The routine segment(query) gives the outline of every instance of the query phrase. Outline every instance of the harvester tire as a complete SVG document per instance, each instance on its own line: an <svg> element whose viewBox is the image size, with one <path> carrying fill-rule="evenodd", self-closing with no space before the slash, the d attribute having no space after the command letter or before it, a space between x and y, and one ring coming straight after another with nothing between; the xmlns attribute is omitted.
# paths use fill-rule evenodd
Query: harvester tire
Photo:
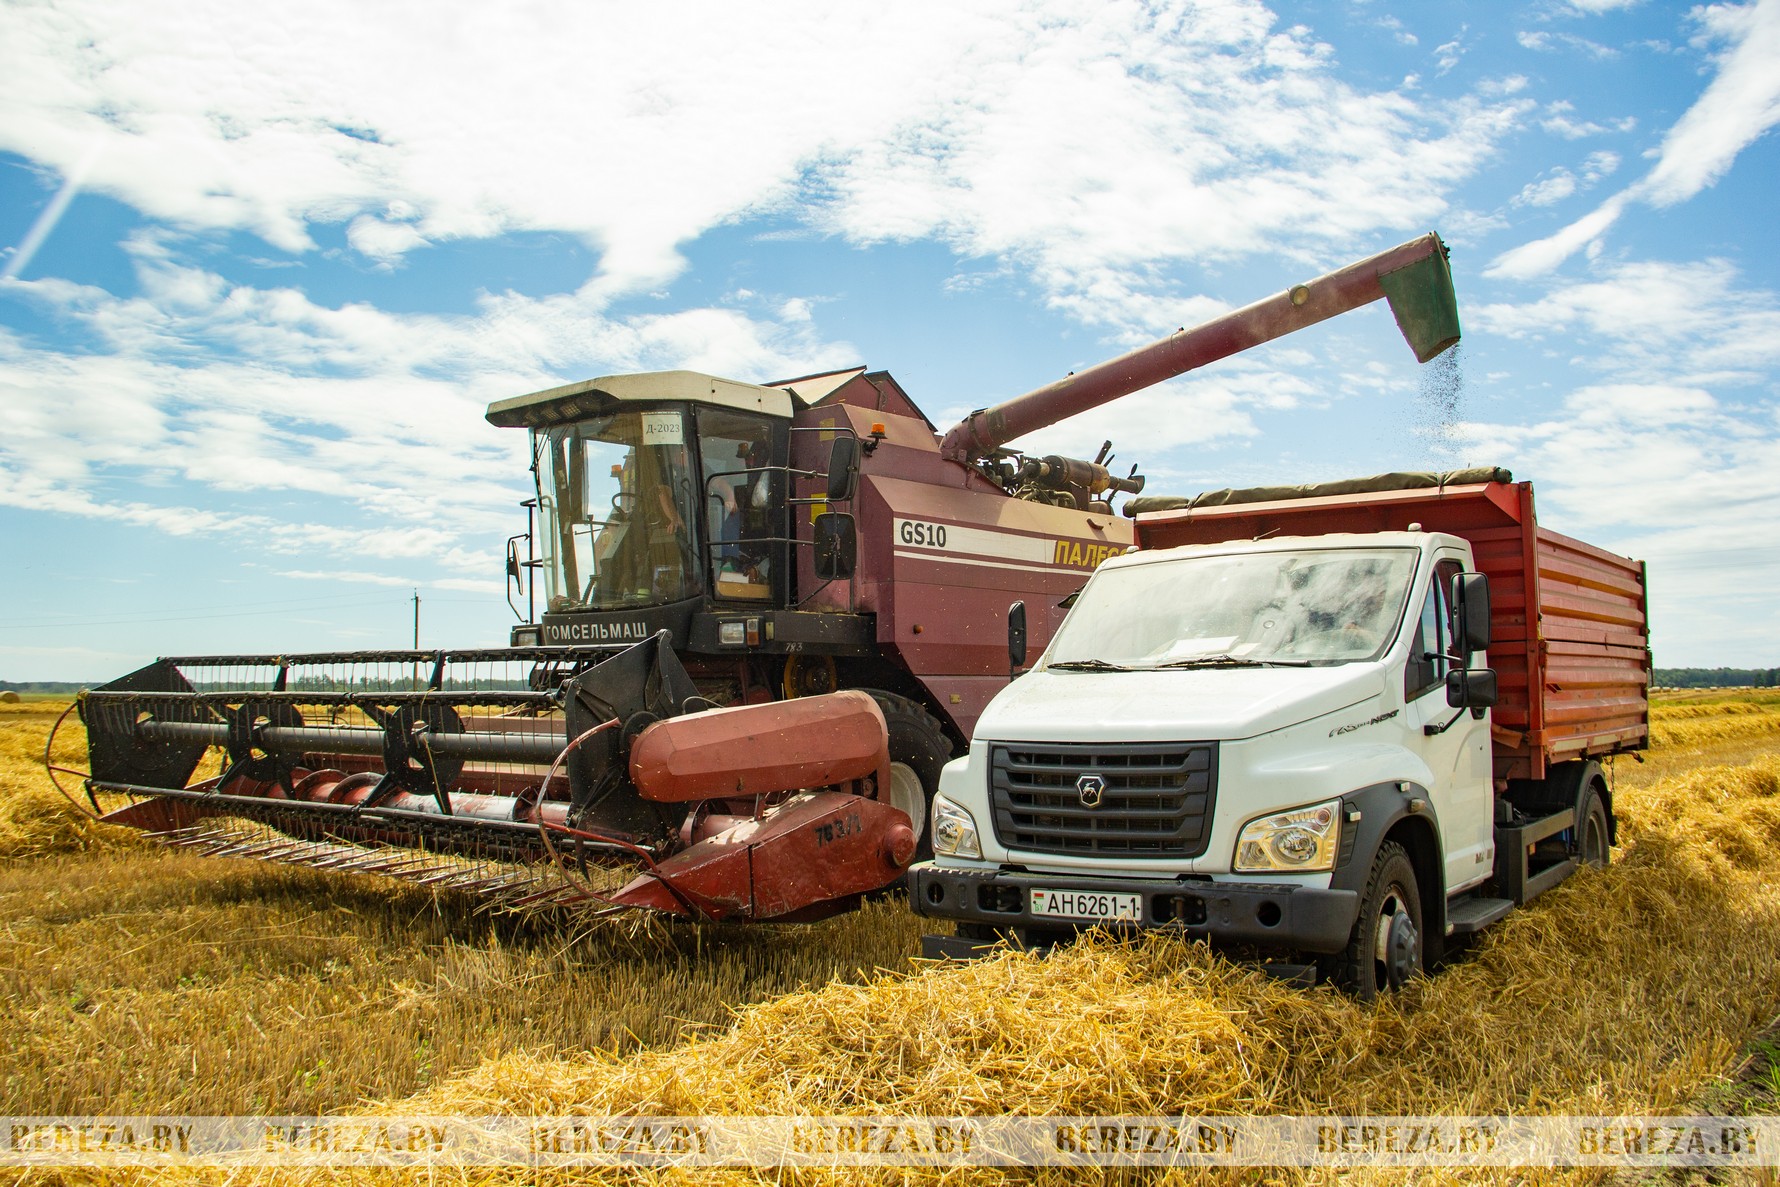
<svg viewBox="0 0 1780 1187"><path fill-rule="evenodd" d="M913 861L926 860L932 856L928 815L933 797L937 790L941 769L951 756L951 744L939 722L920 704L908 698L881 690L867 689L882 711L886 722L891 769L891 783L887 797L880 796L909 815L918 840Z"/></svg>

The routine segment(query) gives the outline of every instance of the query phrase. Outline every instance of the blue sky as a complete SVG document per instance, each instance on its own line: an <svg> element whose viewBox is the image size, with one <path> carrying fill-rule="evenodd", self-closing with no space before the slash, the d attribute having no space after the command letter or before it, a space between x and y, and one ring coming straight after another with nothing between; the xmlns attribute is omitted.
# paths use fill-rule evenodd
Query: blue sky
<svg viewBox="0 0 1780 1187"><path fill-rule="evenodd" d="M499 559L527 491L523 437L482 421L489 401L603 373L686 366L753 382L862 363L892 371L937 424L1434 228L1450 242L1465 331L1456 396L1420 374L1382 308L1369 309L1047 429L1027 444L1090 457L1104 437L1166 492L1488 462L1535 481L1544 523L1650 561L1655 654L1660 665L1780 664L1780 246L1771 209L1780 187L1780 0L1694 7L1634 0L1437 3L1083 2L715 5L0 2L0 679L102 680L157 655L406 645L418 589L423 646L500 644L508 626Z"/></svg>

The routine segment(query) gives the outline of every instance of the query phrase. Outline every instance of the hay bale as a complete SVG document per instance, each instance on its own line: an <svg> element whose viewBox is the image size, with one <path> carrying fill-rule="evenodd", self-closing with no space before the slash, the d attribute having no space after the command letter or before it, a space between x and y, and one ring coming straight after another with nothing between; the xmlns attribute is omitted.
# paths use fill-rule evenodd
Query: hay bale
<svg viewBox="0 0 1780 1187"><path fill-rule="evenodd" d="M18 692L11 690L0 691L0 703L7 704L16 704L21 702L21 698Z"/></svg>

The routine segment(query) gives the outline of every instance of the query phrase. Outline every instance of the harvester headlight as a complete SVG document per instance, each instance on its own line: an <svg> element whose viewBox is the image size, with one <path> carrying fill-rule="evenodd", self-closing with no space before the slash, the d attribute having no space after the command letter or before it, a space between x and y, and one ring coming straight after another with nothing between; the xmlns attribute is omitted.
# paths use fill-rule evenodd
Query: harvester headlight
<svg viewBox="0 0 1780 1187"><path fill-rule="evenodd" d="M535 625L517 626L511 628L510 645L516 647L536 647L542 645L542 628Z"/></svg>
<svg viewBox="0 0 1780 1187"><path fill-rule="evenodd" d="M1340 800L1331 800L1323 803L1273 814L1248 822L1239 833L1233 867L1238 872L1288 871L1293 872L1332 870L1339 849L1340 827Z"/></svg>
<svg viewBox="0 0 1780 1187"><path fill-rule="evenodd" d="M982 857L976 821L969 811L943 796L935 796L931 810L931 830L933 851L937 855L977 858Z"/></svg>

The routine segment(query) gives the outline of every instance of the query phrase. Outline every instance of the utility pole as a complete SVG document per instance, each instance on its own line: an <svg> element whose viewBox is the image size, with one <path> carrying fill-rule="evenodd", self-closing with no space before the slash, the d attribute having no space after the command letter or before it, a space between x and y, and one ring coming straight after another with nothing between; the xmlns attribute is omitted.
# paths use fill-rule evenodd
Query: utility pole
<svg viewBox="0 0 1780 1187"><path fill-rule="evenodd" d="M413 650L419 651L419 631L420 601L417 587L413 591ZM415 661L412 672L412 687L416 690L420 689L419 662Z"/></svg>

